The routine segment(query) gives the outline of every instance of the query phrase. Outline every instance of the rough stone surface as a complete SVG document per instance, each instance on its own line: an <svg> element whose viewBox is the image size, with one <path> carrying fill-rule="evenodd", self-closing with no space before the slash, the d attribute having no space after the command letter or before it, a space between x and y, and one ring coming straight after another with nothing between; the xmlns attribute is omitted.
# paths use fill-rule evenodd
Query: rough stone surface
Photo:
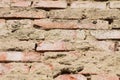
<svg viewBox="0 0 120 80"><path fill-rule="evenodd" d="M119 80L120 78L120 9L120 0L113 1L115 0L0 0L0 80Z"/></svg>

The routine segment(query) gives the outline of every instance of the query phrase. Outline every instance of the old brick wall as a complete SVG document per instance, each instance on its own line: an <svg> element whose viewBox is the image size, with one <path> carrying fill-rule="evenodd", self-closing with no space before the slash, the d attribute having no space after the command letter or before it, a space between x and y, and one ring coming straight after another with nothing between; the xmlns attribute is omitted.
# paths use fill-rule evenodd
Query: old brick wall
<svg viewBox="0 0 120 80"><path fill-rule="evenodd" d="M120 80L120 22L120 0L113 1L115 0L0 0L0 80Z"/></svg>

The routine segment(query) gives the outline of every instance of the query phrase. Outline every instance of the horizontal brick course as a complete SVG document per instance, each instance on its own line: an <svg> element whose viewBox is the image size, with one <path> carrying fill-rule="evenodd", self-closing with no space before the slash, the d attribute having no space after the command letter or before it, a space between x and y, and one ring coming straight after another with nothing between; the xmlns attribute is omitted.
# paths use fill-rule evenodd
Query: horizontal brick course
<svg viewBox="0 0 120 80"><path fill-rule="evenodd" d="M29 7L31 5L31 1L18 1L16 0L15 2L15 0L11 2L11 7Z"/></svg>
<svg viewBox="0 0 120 80"><path fill-rule="evenodd" d="M63 19L80 19L84 17L83 14L83 10L77 9L67 9L63 10L51 10L48 15L50 18Z"/></svg>
<svg viewBox="0 0 120 80"><path fill-rule="evenodd" d="M38 51L67 51L71 50L69 51L73 50L92 49L92 48L98 50L99 51L103 51L114 52L116 50L115 45L115 43L110 41L80 41L72 43L68 42L60 41L52 42L48 41L45 41L38 43L36 49Z"/></svg>
<svg viewBox="0 0 120 80"><path fill-rule="evenodd" d="M72 20L64 21L65 20L61 21L56 21L48 19L45 19L41 20L34 20L34 25L41 27L39 28L48 29L109 29L108 22L109 21L95 20L96 21L92 20L83 20L79 23L76 21L70 21Z"/></svg>
<svg viewBox="0 0 120 80"><path fill-rule="evenodd" d="M120 11L116 9L108 9L104 10L92 9L91 10L89 9L85 11L85 14L87 18L92 19L120 19L120 15L119 17Z"/></svg>
<svg viewBox="0 0 120 80"><path fill-rule="evenodd" d="M39 61L40 59L40 54L39 53L31 52L17 52L13 51L11 52L0 52L0 61Z"/></svg>
<svg viewBox="0 0 120 80"><path fill-rule="evenodd" d="M50 8L48 9L53 8L59 8L57 9L62 8L67 8L67 2L65 1L37 1L39 2L34 2L33 5L33 7L42 8Z"/></svg>
<svg viewBox="0 0 120 80"><path fill-rule="evenodd" d="M91 35L95 37L97 39L120 39L120 35L119 37L120 33L120 31L116 30L99 30L97 31L91 31Z"/></svg>
<svg viewBox="0 0 120 80"><path fill-rule="evenodd" d="M91 9L89 8L96 9L106 9L107 5L106 7L106 2L101 2L103 3L99 2L96 2L84 1L79 2L81 1L74 1L73 3L72 1L71 8L80 8L84 9L82 8L87 9Z"/></svg>
<svg viewBox="0 0 120 80"><path fill-rule="evenodd" d="M93 41L87 40L89 41L77 41L79 42L76 41L74 45L74 48L78 50L87 49L92 49L92 47L94 51L94 49L100 51L113 52L115 51L115 43L110 41Z"/></svg>
<svg viewBox="0 0 120 80"><path fill-rule="evenodd" d="M69 42L59 41L53 42L43 41L45 42L41 42L37 44L37 46L36 50L39 51L65 51L72 50L72 44L68 43Z"/></svg>
<svg viewBox="0 0 120 80"><path fill-rule="evenodd" d="M78 27L77 22L73 21L63 22L65 21L59 22L53 22L52 20L48 20L44 19L46 20L36 20L34 21L34 25L40 26L41 28L46 29L52 29L57 28L60 29L58 28L65 29L77 29Z"/></svg>
<svg viewBox="0 0 120 80"><path fill-rule="evenodd" d="M29 10L25 9L23 9L17 8L19 9L13 8L15 9L5 8L6 9L1 8L0 10L1 10L0 14L0 18L24 18L22 19L27 18L27 19L30 18L28 19L37 18L45 18L46 16L46 14L44 10L35 10L29 9L31 10L27 9Z"/></svg>
<svg viewBox="0 0 120 80"><path fill-rule="evenodd" d="M68 41L79 40L84 40L86 36L85 31L83 30L50 30L46 32L45 37L46 40L55 40L53 41L60 40Z"/></svg>

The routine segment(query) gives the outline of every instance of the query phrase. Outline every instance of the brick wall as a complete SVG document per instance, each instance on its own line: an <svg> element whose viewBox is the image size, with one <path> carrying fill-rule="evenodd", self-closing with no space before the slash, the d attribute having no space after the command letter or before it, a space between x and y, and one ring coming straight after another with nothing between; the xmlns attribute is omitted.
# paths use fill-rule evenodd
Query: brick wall
<svg viewBox="0 0 120 80"><path fill-rule="evenodd" d="M0 80L120 80L120 40L120 1L118 0L115 1L113 0L59 0L0 0Z"/></svg>

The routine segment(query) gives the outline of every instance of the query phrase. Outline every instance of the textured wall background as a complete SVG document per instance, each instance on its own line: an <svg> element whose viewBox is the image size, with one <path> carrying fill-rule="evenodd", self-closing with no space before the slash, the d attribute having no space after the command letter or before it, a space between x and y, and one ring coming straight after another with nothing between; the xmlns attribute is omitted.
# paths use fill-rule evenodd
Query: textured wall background
<svg viewBox="0 0 120 80"><path fill-rule="evenodd" d="M119 80L120 74L120 16L120 1L108 0L88 0L84 1L80 0L0 0L0 80Z"/></svg>

